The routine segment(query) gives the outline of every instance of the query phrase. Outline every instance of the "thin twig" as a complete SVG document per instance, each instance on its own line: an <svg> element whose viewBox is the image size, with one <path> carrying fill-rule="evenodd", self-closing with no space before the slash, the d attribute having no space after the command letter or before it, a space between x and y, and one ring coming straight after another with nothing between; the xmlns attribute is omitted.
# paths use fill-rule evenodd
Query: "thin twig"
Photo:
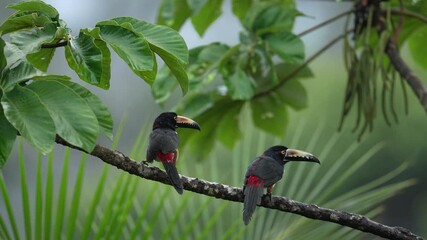
<svg viewBox="0 0 427 240"><path fill-rule="evenodd" d="M346 16L354 12L354 10L349 10L335 16L308 29L296 35L300 37L301 37L309 33L326 25L341 18L342 17Z"/></svg>
<svg viewBox="0 0 427 240"><path fill-rule="evenodd" d="M371 220L363 216L338 210L322 208L312 204L308 204L292 200L285 197L273 196L270 201L268 197L263 198L260 206L271 209L297 214L308 218L330 222L345 226L382 237L392 239L423 239L403 227L391 227ZM90 155L94 156L109 164L136 176L170 185L168 178L165 172L156 167L147 166L132 160L121 152L102 146L96 145ZM180 175L183 181L184 189L197 193L225 200L237 202L243 202L243 196L242 189L222 184ZM55 142L82 151L82 149L71 145L61 138L57 137Z"/></svg>
<svg viewBox="0 0 427 240"><path fill-rule="evenodd" d="M425 23L427 23L427 16L413 12L406 10L402 10L397 8L393 8L389 11L391 11L391 14L396 15L400 15L410 17L416 19Z"/></svg>
<svg viewBox="0 0 427 240"><path fill-rule="evenodd" d="M404 20L404 16L406 15L400 14L399 15L398 25L394 34L392 38L393 43L397 44L399 36L403 26ZM404 11L404 8L402 0L399 1L400 5L400 9L399 9L401 13Z"/></svg>

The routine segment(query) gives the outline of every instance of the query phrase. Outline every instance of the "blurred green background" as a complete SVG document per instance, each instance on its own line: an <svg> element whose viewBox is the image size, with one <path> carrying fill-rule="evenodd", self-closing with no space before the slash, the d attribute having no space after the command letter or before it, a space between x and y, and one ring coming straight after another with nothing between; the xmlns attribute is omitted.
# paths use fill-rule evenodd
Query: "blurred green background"
<svg viewBox="0 0 427 240"><path fill-rule="evenodd" d="M241 187L247 165L269 145L282 144L295 148L303 149L324 157L322 166L286 166L284 179L276 185L275 194L285 194L290 198L303 201L334 165L349 149L356 148L326 184L335 186L329 199L333 199L375 180L399 167L403 163L407 163L407 168L390 182L395 183L409 179L415 179L415 184L398 192L395 196L380 202L382 212L375 219L387 225L405 227L422 236L427 236L427 231L424 225L427 219L427 176L424 172L427 167L427 120L425 112L411 92L409 96L409 115L404 115L401 92L397 93L399 123L387 126L381 116L376 119L373 132L364 135L361 142L357 144L357 135L351 132L355 119L350 116L346 121L342 132L337 132L343 100L346 81L346 74L342 60L342 46L340 42L314 61L310 66L314 74L314 78L303 81L309 100L307 109L299 111L289 110L289 123L283 139L278 139L254 129L248 117L242 116L241 121L245 121L244 137L232 151L218 144L206 160L202 161L191 159L192 152L181 151L180 174ZM123 186L133 186L126 190L137 189L131 204L130 216L126 223L137 227L138 218L143 217L141 231L136 235L151 239L184 237L205 239L232 238L242 239L280 238L287 236L293 239L311 236L295 234L303 217L257 208L255 220L246 229L241 221L241 204L226 202L187 192L181 198L168 186L130 177L111 167L107 176L107 182L96 218L100 221L91 228L100 228L105 212L101 207L113 197L117 184L121 183L122 195L130 197ZM144 131L151 129L151 123L157 114L173 107L181 98L179 90L174 92L173 98L162 108L155 103L145 82L135 76L122 61L113 56L112 62L111 89L107 91L88 86L108 106L114 117L116 134L121 119L124 119L124 127L117 149L130 154L134 145L133 156L136 160L143 160L145 148L144 142L147 132L142 133L141 142L137 141L140 128ZM119 16L130 16L154 22L160 1L119 0L63 0L59 1L51 0L46 2L55 6L77 35L78 28L91 27L98 21ZM240 25L230 12L230 4L227 0L223 8L224 14L208 30L202 39L187 22L180 32L190 48L217 41L233 44L237 42ZM293 32L298 33L326 19L350 8L350 3L343 3L320 1L297 1L297 8L309 17L299 17ZM17 218L18 224L23 222L22 215L18 152L17 143L10 159L2 171ZM105 163L88 156L82 200L78 212L83 216L87 213L88 206L103 170ZM306 57L310 55L343 30L343 19L303 38L306 48ZM33 183L36 175L37 152L24 144L27 175L30 197L36 193ZM342 183L339 176L379 143L384 145L367 162ZM60 49L50 67L52 73L65 74L77 79L76 74L69 70ZM56 181L54 188L58 193L63 163L64 148L59 145L54 154L54 177ZM80 153L71 150L69 180L68 185L72 190L79 167ZM308 221L301 223L319 237L317 231L327 233L344 231L322 228L333 224ZM422 80L427 78L427 71L417 66L406 52L405 46L401 51L404 58ZM0 22L12 13L4 7L13 1L0 2ZM303 188L309 174L317 174L310 180L307 194L299 194L298 189ZM355 237L347 231L334 237L338 239L351 239ZM84 217L77 217L81 220L76 228L84 229ZM372 235L357 235L362 239L372 239ZM101 138L101 144L111 146L110 142ZM5 214L4 206L0 202L0 214ZM331 149L328 154L322 152L329 145ZM314 198L311 202L323 206ZM19 225L19 231L24 232L23 225ZM339 208L339 204L327 207ZM113 211L110 216L119 216Z"/></svg>

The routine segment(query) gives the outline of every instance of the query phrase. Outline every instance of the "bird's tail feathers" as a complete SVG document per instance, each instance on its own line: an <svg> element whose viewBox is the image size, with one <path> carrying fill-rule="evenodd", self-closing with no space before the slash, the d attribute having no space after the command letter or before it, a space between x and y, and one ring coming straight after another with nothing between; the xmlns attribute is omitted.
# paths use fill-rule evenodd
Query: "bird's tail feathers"
<svg viewBox="0 0 427 240"><path fill-rule="evenodd" d="M180 195L181 194L183 193L183 184L181 179L179 175L176 167L174 163L170 162L162 162L166 171L166 172L169 177L170 181L172 185Z"/></svg>
<svg viewBox="0 0 427 240"><path fill-rule="evenodd" d="M263 187L261 186L246 186L244 190L244 199L243 220L246 226L247 225L248 225L254 212L256 208L256 205L261 203L261 198L263 194Z"/></svg>

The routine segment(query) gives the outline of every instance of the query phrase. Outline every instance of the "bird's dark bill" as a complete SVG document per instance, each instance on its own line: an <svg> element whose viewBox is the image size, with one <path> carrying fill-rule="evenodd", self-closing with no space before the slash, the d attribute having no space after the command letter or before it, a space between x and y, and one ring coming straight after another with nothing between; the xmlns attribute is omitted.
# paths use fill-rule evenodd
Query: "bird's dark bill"
<svg viewBox="0 0 427 240"><path fill-rule="evenodd" d="M177 122L177 126L181 128L191 128L200 130L200 125L199 127L198 123L191 119L186 117L181 116L177 116L176 120Z"/></svg>
<svg viewBox="0 0 427 240"><path fill-rule="evenodd" d="M299 150L293 149L287 149L285 159L287 161L300 161L315 162L320 164L320 162L315 156L310 153Z"/></svg>

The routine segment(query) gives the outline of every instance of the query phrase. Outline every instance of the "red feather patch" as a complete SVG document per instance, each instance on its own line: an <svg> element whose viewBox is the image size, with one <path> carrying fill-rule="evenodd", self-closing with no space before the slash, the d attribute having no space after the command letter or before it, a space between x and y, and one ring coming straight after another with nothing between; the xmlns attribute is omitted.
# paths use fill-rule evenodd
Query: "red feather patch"
<svg viewBox="0 0 427 240"><path fill-rule="evenodd" d="M174 154L173 152L167 153L165 154L160 151L156 153L158 159L162 162L172 163L175 164L174 158Z"/></svg>
<svg viewBox="0 0 427 240"><path fill-rule="evenodd" d="M247 185L254 187L258 187L262 185L265 181L266 180L263 180L256 176L252 175L248 177L247 181Z"/></svg>

